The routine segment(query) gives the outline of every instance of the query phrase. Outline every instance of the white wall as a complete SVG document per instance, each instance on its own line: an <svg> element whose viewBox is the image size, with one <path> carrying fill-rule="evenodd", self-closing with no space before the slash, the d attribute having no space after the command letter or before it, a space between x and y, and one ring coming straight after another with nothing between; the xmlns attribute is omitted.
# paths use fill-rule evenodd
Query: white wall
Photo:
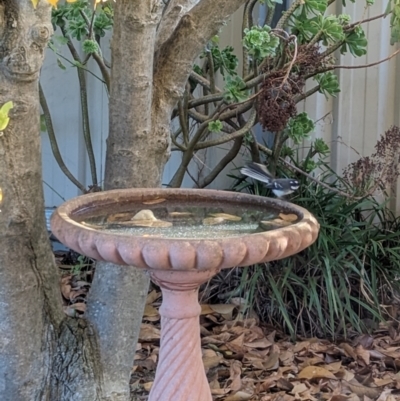
<svg viewBox="0 0 400 401"><path fill-rule="evenodd" d="M331 165L340 173L348 163L355 161L360 155L368 155L373 152L377 140L381 134L393 124L400 124L400 56L385 63L366 69L341 69L337 71L342 91L336 99L326 100L323 95L317 94L303 102L299 108L308 112L314 120L319 120L314 136L324 138L332 147ZM61 152L68 167L85 186L91 184L87 156L82 137L82 122L79 102L79 91L76 70L63 61L67 68L66 72L57 67L57 58L49 49L42 73L42 84L52 113L53 121ZM91 129L98 170L99 181L104 173L105 142L108 130L107 95L102 84L87 73ZM54 160L46 133L43 133L43 164L46 207L58 206L64 200L79 195L79 191L63 174ZM389 19L377 20L364 26L369 41L368 56L356 59L349 55L343 56L336 54L339 65L359 65L375 62L388 56L397 49L390 45ZM231 44L240 50L241 32L241 17L239 12L233 16L221 35L221 45ZM349 3L344 11L360 19L383 13L386 6L387 0L377 0L375 5L365 11L364 2ZM223 148L229 148L231 143L224 146L208 150L204 159L205 172L226 153ZM168 183L180 160L180 155L175 151L166 167L163 183ZM229 185L226 175L234 165L230 165L211 186L226 189ZM193 187L193 181L187 176L184 181L184 186ZM104 51L106 58L110 59L109 49L106 44ZM62 52L69 58L68 50L65 45ZM197 175L196 168L192 164L191 171ZM400 214L400 201L395 206Z"/></svg>

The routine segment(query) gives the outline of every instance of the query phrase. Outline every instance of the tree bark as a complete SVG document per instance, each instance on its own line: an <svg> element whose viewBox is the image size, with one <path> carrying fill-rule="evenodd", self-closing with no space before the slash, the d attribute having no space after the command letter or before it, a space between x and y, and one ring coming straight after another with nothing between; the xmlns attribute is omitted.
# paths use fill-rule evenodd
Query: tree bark
<svg viewBox="0 0 400 401"><path fill-rule="evenodd" d="M101 373L97 367L95 339L85 322L66 318L63 312L59 287L59 278L48 238L45 221L40 146L41 140L40 135L38 81L45 48L52 32L50 20L50 5L42 0L35 11L30 0L0 0L0 105L12 100L14 107L10 113L10 124L0 135L0 186L3 196L0 207L0 401L85 401L99 399Z"/></svg>
<svg viewBox="0 0 400 401"><path fill-rule="evenodd" d="M104 189L110 189L136 187L157 187L161 185L163 169L169 155L169 131L161 136L151 128L151 105L153 82L153 58L157 27L161 17L162 1L119 0L115 3L114 14L114 28L111 47L112 53L109 136L107 140L107 150ZM123 267L107 263L98 263L94 280L88 300L87 317L98 333L101 363L104 370L103 379L103 389L106 399L124 401L129 400L129 378L131 371L149 284L149 279L146 272L135 267Z"/></svg>
<svg viewBox="0 0 400 401"><path fill-rule="evenodd" d="M110 115L109 136L107 140L107 147L105 177L105 188L110 189L136 187L159 187L161 183L163 168L169 156L169 131L161 135L152 130L151 119L151 106L153 90L153 63L157 26L161 18L162 0L145 1L141 0L120 0L115 3L114 26L111 49L112 53L111 87L109 111Z"/></svg>
<svg viewBox="0 0 400 401"><path fill-rule="evenodd" d="M0 365L0 399L4 401L46 399L46 387L50 380L52 350L45 343L54 343L55 333L63 318L56 271L45 228L41 171L38 94L38 78L43 59L43 51L52 32L49 6L41 6L33 13L32 4L24 1L2 0L0 6L0 105L13 100L14 106L10 113L11 121L0 137L0 187L3 193L3 200L0 206Z"/></svg>

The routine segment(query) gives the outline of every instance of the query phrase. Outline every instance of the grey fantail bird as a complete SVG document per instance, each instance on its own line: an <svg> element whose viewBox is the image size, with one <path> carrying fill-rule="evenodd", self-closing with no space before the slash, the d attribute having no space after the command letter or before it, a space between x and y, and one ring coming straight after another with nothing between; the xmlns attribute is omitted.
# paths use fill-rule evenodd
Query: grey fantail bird
<svg viewBox="0 0 400 401"><path fill-rule="evenodd" d="M296 191L299 187L299 181L292 179L284 179L274 178L265 166L261 164L250 162L244 167L240 170L242 174L248 176L264 183L266 183L266 187L272 190L276 197L280 197L285 196Z"/></svg>

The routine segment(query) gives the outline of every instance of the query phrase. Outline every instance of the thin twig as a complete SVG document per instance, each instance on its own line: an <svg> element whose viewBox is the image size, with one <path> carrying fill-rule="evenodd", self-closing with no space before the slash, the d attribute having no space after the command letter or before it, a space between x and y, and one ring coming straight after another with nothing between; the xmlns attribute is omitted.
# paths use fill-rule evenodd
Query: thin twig
<svg viewBox="0 0 400 401"><path fill-rule="evenodd" d="M371 21L385 17L391 13L385 14L387 13L382 13L382 14L372 17L362 20L355 22L344 27L343 28L344 31L348 31L352 30L358 26L364 23L371 22Z"/></svg>
<svg viewBox="0 0 400 401"><path fill-rule="evenodd" d="M41 84L39 84L39 94L40 104L43 112L50 143L53 155L57 163L62 171L71 182L83 193L87 193L87 191L83 184L80 183L73 175L65 164L59 149L57 141L55 134L50 111Z"/></svg>

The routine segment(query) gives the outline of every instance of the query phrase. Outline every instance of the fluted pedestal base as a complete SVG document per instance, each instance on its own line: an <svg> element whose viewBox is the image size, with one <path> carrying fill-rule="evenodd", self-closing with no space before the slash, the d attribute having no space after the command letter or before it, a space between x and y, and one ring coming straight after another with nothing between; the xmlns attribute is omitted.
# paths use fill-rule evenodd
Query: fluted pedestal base
<svg viewBox="0 0 400 401"><path fill-rule="evenodd" d="M149 401L212 401L210 389L205 373L202 358L200 336L200 326L199 319L201 308L198 302L198 283L167 284L156 278L157 274L152 272L152 279L162 288L163 300L160 308L161 322L161 338L159 360L155 379L149 397ZM179 274L185 276L185 271Z"/></svg>

